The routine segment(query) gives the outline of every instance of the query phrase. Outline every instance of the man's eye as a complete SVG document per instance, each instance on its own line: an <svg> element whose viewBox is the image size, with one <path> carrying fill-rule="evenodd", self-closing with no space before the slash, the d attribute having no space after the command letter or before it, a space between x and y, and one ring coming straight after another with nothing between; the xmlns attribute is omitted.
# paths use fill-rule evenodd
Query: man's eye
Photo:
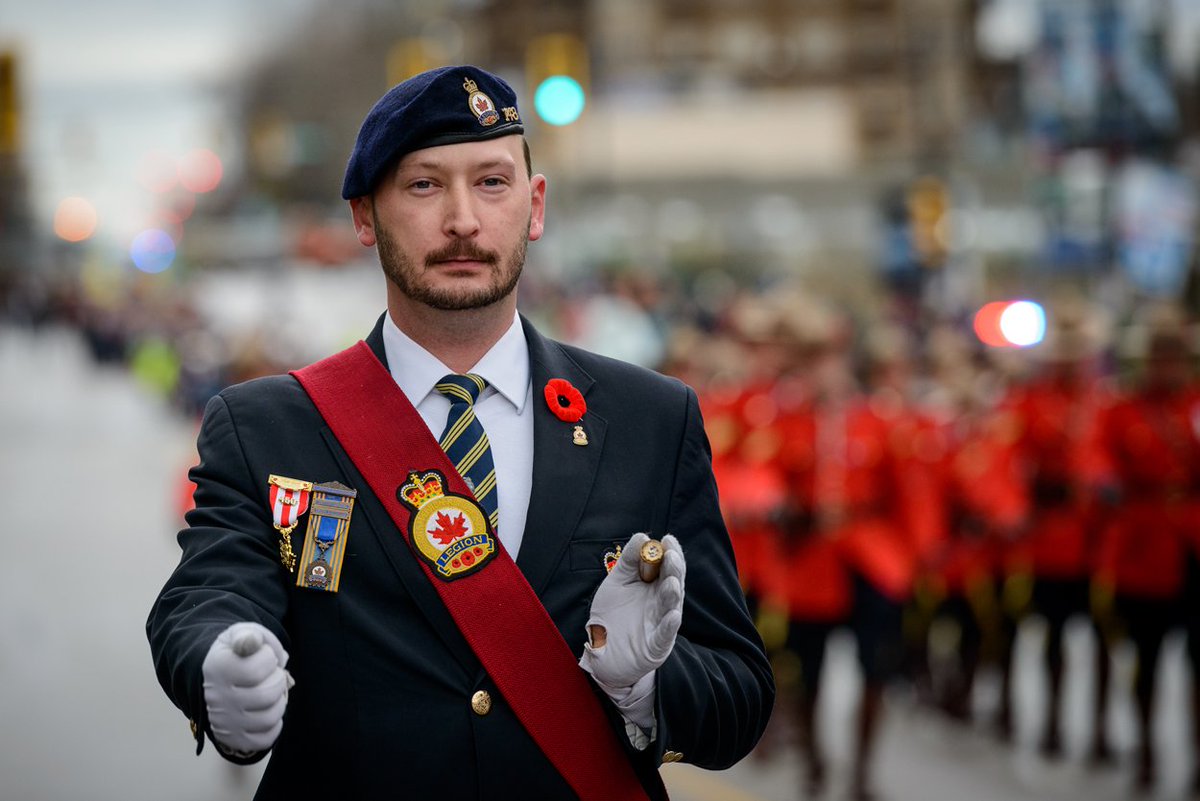
<svg viewBox="0 0 1200 801"><path fill-rule="evenodd" d="M410 187L417 190L424 190L432 188L433 184L430 180L418 180L411 183Z"/></svg>
<svg viewBox="0 0 1200 801"><path fill-rule="evenodd" d="M501 178L495 177L490 177L483 180L482 183L486 186L494 187L499 186L505 185L505 181Z"/></svg>

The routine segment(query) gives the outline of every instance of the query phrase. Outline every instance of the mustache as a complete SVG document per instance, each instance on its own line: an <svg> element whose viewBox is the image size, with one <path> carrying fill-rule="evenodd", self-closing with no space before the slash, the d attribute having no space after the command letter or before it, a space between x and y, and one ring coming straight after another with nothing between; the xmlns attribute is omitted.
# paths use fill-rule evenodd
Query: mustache
<svg viewBox="0 0 1200 801"><path fill-rule="evenodd" d="M494 265L498 260L497 253L481 248L467 239L457 239L442 248L427 255L425 259L426 266L431 266L436 263L448 261L454 259L466 259Z"/></svg>

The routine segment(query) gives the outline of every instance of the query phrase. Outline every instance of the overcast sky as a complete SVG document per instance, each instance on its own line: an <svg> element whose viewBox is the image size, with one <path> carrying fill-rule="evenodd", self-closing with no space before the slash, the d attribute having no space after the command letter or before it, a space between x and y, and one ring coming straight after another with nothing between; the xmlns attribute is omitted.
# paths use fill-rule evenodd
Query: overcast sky
<svg viewBox="0 0 1200 801"><path fill-rule="evenodd" d="M26 167L38 219L47 226L60 199L72 195L85 196L96 205L100 218L99 237L122 249L145 223L154 201L136 181L137 169L146 153L157 150L178 157L195 148L225 149L229 134L223 114L226 89L239 72L312 6L315 0L207 0L198 3L159 0L0 0L0 47L14 50L19 57Z"/></svg>

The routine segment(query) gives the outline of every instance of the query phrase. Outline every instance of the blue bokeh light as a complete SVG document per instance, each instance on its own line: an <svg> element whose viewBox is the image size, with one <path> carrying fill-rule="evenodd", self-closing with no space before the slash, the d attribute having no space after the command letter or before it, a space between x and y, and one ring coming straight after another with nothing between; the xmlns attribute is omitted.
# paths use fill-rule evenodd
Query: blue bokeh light
<svg viewBox="0 0 1200 801"><path fill-rule="evenodd" d="M534 97L535 110L542 119L551 125L562 126L572 123L581 115L585 105L585 93L578 81L566 75L555 75L546 79L537 87Z"/></svg>
<svg viewBox="0 0 1200 801"><path fill-rule="evenodd" d="M141 232L134 238L130 248L130 255L136 267L141 271L152 274L161 272L169 268L175 259L176 251L176 244L167 233L159 229L148 229Z"/></svg>

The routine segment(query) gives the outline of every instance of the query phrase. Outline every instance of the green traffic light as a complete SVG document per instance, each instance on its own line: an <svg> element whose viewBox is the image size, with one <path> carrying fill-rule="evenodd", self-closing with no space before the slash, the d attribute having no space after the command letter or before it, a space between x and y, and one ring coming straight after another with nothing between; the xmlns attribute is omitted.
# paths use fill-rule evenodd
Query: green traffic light
<svg viewBox="0 0 1200 801"><path fill-rule="evenodd" d="M567 125L578 119L585 105L585 94L580 84L573 78L563 75L555 75L544 80L537 88L534 95L534 104L537 114L548 124L559 126Z"/></svg>

